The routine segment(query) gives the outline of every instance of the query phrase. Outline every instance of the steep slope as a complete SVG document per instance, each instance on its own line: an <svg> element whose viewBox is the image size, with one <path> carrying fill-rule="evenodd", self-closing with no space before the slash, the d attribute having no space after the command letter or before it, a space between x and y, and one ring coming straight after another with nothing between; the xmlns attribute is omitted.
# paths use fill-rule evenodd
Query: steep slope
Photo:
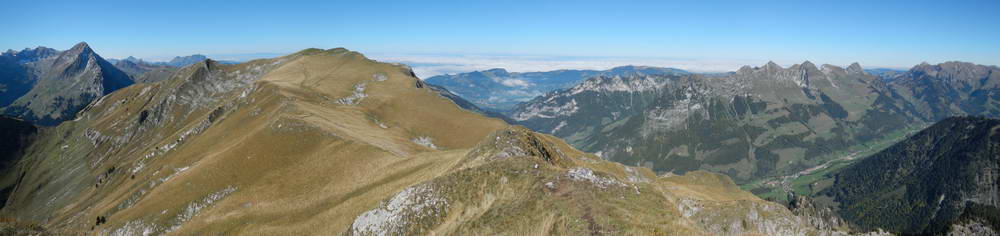
<svg viewBox="0 0 1000 236"><path fill-rule="evenodd" d="M840 205L840 212L844 218L866 228L882 228L895 232L910 233L941 233L948 229L954 223L960 223L958 219L963 216L965 222L978 222L993 223L992 231L997 233L1000 213L1000 134L1000 120L969 117L957 117L946 119L886 149L836 173L835 183L820 194L830 196ZM969 208L979 211L969 213Z"/></svg>
<svg viewBox="0 0 1000 236"><path fill-rule="evenodd" d="M695 75L667 77L658 76L604 77L592 78L572 88L548 94L518 106L510 116L529 128L565 138L576 147L597 153L606 159L650 168L659 173L683 173L694 170L707 170L724 173L742 183L792 173L822 164L838 157L831 154L847 151L854 146L920 125L920 120L912 117L892 99L893 95L879 79L865 72L856 63L845 69L830 65L819 68L808 62L785 69L771 62L762 67L744 67L735 73L710 77Z"/></svg>
<svg viewBox="0 0 1000 236"><path fill-rule="evenodd" d="M0 209L4 206L7 198L19 180L20 172L16 171L15 166L35 138L38 132L38 128L28 122L8 117L0 116L0 198L4 203L0 203Z"/></svg>
<svg viewBox="0 0 1000 236"><path fill-rule="evenodd" d="M690 234L824 234L781 206L740 190L727 177L698 171L685 176L657 177L649 169L629 168L582 153L553 137L537 134L464 109L417 79L408 68L369 60L358 53L340 49L325 50L309 49L287 56L226 66L210 60L183 68L167 81L129 86L104 97L82 110L80 118L43 131L16 168L24 174L2 212L21 221L38 223L59 234L233 234L244 235L361 234L390 231L486 234L493 232L546 232L567 234L633 232L641 233L674 232Z"/></svg>
<svg viewBox="0 0 1000 236"><path fill-rule="evenodd" d="M58 56L54 56L33 62L31 72L36 80L29 91L1 110L4 114L27 120L39 125L55 125L63 121L75 118L77 112L92 101L115 90L131 85L133 81L124 73L99 56L85 43L79 43L69 50L61 52Z"/></svg>
<svg viewBox="0 0 1000 236"><path fill-rule="evenodd" d="M426 79L427 83L438 85L456 93L480 107L496 111L506 111L512 109L517 103L530 100L535 97L551 91L568 88L587 78L598 76L649 75L660 74L668 75L687 74L689 73L680 69L639 66L622 66L603 71L591 70L562 70L543 72L509 72L503 69L495 69L450 75L438 75Z"/></svg>

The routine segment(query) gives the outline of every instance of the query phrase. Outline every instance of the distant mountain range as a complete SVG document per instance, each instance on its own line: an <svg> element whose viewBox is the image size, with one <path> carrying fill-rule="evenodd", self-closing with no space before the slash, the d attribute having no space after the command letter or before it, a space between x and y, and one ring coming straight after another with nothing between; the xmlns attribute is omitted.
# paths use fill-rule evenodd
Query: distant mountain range
<svg viewBox="0 0 1000 236"><path fill-rule="evenodd" d="M518 103L526 101L554 90L563 89L573 86L585 79L596 76L648 75L655 74L690 74L686 71L672 68L636 66L622 66L603 71L595 70L560 70L544 72L509 72L503 69L494 69L482 71L477 71L452 75L440 75L427 78L425 82L443 87L459 95L480 107L495 111L506 111L515 107Z"/></svg>
<svg viewBox="0 0 1000 236"><path fill-rule="evenodd" d="M845 68L829 65L818 66L805 62L785 69L771 62L761 67L744 67L735 73L721 77L705 77L697 75L594 77L572 88L550 93L519 105L508 114L511 118L532 129L561 137L582 150L599 153L604 158L628 164L648 167L660 173L682 173L693 170L709 170L727 174L741 183L793 173L817 166L863 147L868 143L889 138L895 134L921 128L932 122L954 115L981 115L995 117L1000 115L1000 79L997 67L954 62L935 65L921 64L902 74L890 83L865 71L857 63Z"/></svg>
<svg viewBox="0 0 1000 236"><path fill-rule="evenodd" d="M130 56L124 59L109 59L108 61L114 64L122 61L126 61L138 64L144 64L154 66L181 67L187 66L193 64L209 59L207 56L199 54L193 54L195 55L183 56L176 56L169 61L163 62L151 62L140 59ZM217 62L221 64L237 64L241 62L235 61L230 61L222 60Z"/></svg>
<svg viewBox="0 0 1000 236"><path fill-rule="evenodd" d="M149 63L133 57L129 57L123 60L120 60L114 63L115 66L126 73L138 83L144 83L157 82L169 78L179 67L161 64Z"/></svg>

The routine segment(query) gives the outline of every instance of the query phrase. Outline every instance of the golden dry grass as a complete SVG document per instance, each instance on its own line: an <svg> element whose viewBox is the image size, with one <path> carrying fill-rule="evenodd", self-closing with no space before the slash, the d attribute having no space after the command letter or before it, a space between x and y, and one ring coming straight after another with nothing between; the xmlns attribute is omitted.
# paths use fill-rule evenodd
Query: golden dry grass
<svg viewBox="0 0 1000 236"><path fill-rule="evenodd" d="M772 205L738 189L726 176L700 172L674 177L657 177L650 169L626 167L574 149L556 137L528 132L564 158L552 166L531 158L514 158L507 161L464 163L470 152L492 133L507 126L504 122L461 109L429 88L422 88L407 68L373 61L344 49L310 50L283 57L229 66L209 64L200 73L197 65L183 69L173 79L153 84L141 84L119 90L90 107L79 121L69 122L47 132L24 167L33 170L25 182L32 189L15 192L17 207L6 210L17 216L48 219L45 226L63 231L87 234L105 234L139 223L164 227L179 225L170 233L180 235L236 234L241 235L326 235L346 233L354 219L405 188L424 182L442 183L451 202L448 215L417 225L437 234L484 234L496 233L537 235L593 233L650 234L675 233L689 235L705 234L702 223L682 217L677 205L681 199L691 199L722 209L748 202ZM274 66L253 84L253 90L238 89L217 95L217 99L197 107L163 103L187 92L181 88L197 81L205 70L226 73L245 72L261 66ZM627 186L604 189L565 177L569 168L591 168L598 176L615 179ZM162 104L172 105L170 120L155 126L135 125L141 113ZM235 189L181 222L176 221L191 205L227 188ZM338 104L336 100L353 95L358 84L364 84L366 97L355 105ZM94 145L84 136L93 130L112 138ZM414 143L417 137L430 137L437 150ZM108 222L91 229L97 216L107 216ZM204 131L185 134L207 121L211 121ZM65 193L65 197L51 199L38 193ZM57 172L71 166L86 167L81 171ZM160 149L185 137L172 151ZM130 140L115 143L114 138L132 134ZM55 185L69 183L80 185L64 190ZM548 181L560 187L550 190L543 186ZM385 75L386 81L375 81L375 74ZM53 181L63 175L79 179ZM64 144L71 153L57 154ZM122 204L131 199L139 199L134 205ZM133 175L130 171L140 165L145 166ZM629 182L630 177L649 181ZM105 174L114 165L116 172ZM161 153L146 159L148 153Z"/></svg>

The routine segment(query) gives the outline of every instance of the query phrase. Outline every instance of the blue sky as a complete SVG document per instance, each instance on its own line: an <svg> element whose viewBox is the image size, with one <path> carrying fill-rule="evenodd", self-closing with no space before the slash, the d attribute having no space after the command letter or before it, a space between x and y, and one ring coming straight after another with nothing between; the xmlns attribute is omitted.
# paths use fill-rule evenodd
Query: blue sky
<svg viewBox="0 0 1000 236"><path fill-rule="evenodd" d="M1000 1L604 1L183 1L38 1L7 0L0 3L1 48L19 49L41 45L65 50L78 41L86 41L104 57L117 58L130 55L155 60L198 53L219 57L236 57L261 53L287 53L310 47L324 48L343 47L377 58L415 63L440 64L474 58L492 58L499 62L480 66L532 64L527 58L557 62L572 58L565 67L585 67L581 60L607 66L608 61L635 64L651 60L666 65L683 62L693 70L722 70L742 64L759 64L771 60L785 65L805 61L843 65L856 61L870 67L908 67L924 61L934 63L957 60L996 65L1000 63Z"/></svg>

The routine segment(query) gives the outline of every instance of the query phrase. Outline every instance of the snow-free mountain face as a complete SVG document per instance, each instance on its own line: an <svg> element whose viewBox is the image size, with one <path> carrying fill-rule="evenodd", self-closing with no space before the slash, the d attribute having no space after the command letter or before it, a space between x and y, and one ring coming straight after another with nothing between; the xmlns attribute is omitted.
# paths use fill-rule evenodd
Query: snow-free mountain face
<svg viewBox="0 0 1000 236"><path fill-rule="evenodd" d="M132 84L133 80L126 74L102 58L85 43L80 43L68 50L60 52L41 47L31 51L24 51L14 54L4 54L0 57L5 71L0 73L0 110L3 114L27 120L40 125L55 125L63 121L75 118L77 112L92 101L104 95Z"/></svg>
<svg viewBox="0 0 1000 236"><path fill-rule="evenodd" d="M726 176L698 171L682 176L661 177L646 168L624 166L579 151L555 137L512 126L465 109L440 90L423 84L408 68L374 61L346 49L309 49L291 55L227 66L208 60L181 69L170 79L155 83L139 83L107 95L86 108L79 117L41 134L19 161L24 171L2 173L19 179L4 208L5 216L36 223L53 232L106 235L181 234L299 235L313 233L340 235L438 234L447 235L539 234L714 235L724 234L807 235L833 234L843 228L823 228L777 204L762 200L739 188Z"/></svg>
<svg viewBox="0 0 1000 236"><path fill-rule="evenodd" d="M636 76L592 78L571 88L550 93L517 106L508 116L531 129L560 136L582 150L599 153L604 158L628 164L648 167L660 173L682 173L693 170L709 170L727 174L742 183L789 174L815 167L857 151L869 143L894 138L926 126L930 122L952 115L967 114L995 116L998 112L995 92L1000 81L992 71L996 68L965 63L947 63L936 66L917 66L892 83L886 83L854 63L846 68L829 65L817 66L807 62L784 68L771 62L761 67L744 67L735 73L723 76Z"/></svg>
<svg viewBox="0 0 1000 236"><path fill-rule="evenodd" d="M913 105L911 109L922 117L936 121L952 116L973 115L991 117L1000 117L1000 67L980 65L964 62L948 62L935 65L924 63L916 66L906 72L900 74L889 84L908 104Z"/></svg>
<svg viewBox="0 0 1000 236"><path fill-rule="evenodd" d="M670 68L635 66L622 66L603 71L591 70L562 70L543 72L509 72L503 69L495 69L450 75L440 75L427 78L426 82L444 87L483 108L496 111L506 111L511 109L519 103L527 101L535 97L551 91L568 88L588 78L597 76L648 75L661 74L676 75L689 73L682 70Z"/></svg>

